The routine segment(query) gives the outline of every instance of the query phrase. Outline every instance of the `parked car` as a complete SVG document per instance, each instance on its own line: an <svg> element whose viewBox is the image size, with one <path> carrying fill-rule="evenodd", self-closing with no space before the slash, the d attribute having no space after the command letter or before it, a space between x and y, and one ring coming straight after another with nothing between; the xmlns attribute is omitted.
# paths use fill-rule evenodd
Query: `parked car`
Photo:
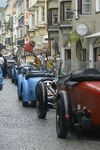
<svg viewBox="0 0 100 150"><path fill-rule="evenodd" d="M3 75L1 67L0 68L0 92L3 88Z"/></svg>
<svg viewBox="0 0 100 150"><path fill-rule="evenodd" d="M57 136L60 138L65 138L70 128L75 127L79 127L77 128L89 130L95 127L100 127L100 79L100 71L97 69L88 67L87 62L85 66L85 64L80 64L76 65L80 68L76 68L72 73L66 74L67 73L66 69L64 69L60 71L59 70L59 74L57 82L52 82L51 86L55 91L54 95L56 99L56 128ZM45 84L42 82L40 82L38 87L37 90L37 103L39 103L38 109L41 114L46 114L41 117L40 115L40 118L44 119L46 115L47 103L47 92Z"/></svg>
<svg viewBox="0 0 100 150"><path fill-rule="evenodd" d="M23 63L19 65L17 64L13 65L11 71L11 78L13 84L14 82L17 86L18 80L18 75L22 73L24 73L24 71L29 69L30 68L30 64L28 63Z"/></svg>
<svg viewBox="0 0 100 150"><path fill-rule="evenodd" d="M46 72L42 72L39 70L32 70L26 74L23 75L23 74L18 75L18 96L19 100L23 100L22 101L23 106L27 106L30 102L31 103L35 104L38 99L37 90L40 90L38 89L37 88L38 84L41 84L41 80L42 82L44 81L45 83L48 82L52 81L54 77L54 75L53 74L49 74ZM38 111L38 116L39 114L41 115ZM42 88L44 88L43 85Z"/></svg>
<svg viewBox="0 0 100 150"><path fill-rule="evenodd" d="M45 119L47 112L49 109L55 109L56 107L56 89L53 87L52 89L52 83L56 81L54 80L57 80L55 76L51 78L50 77L44 78L43 78L37 83L36 90L36 95L37 99L36 104L36 109L38 117L38 118L43 119Z"/></svg>
<svg viewBox="0 0 100 150"><path fill-rule="evenodd" d="M61 77L58 81L57 84L57 96L56 117L56 126L57 136L60 138L64 138L66 137L69 130L69 128L74 127L72 126L76 127L76 126L81 129L91 129L94 127L100 127L100 84L100 72L96 69L92 68L88 68L80 73L78 71L78 74L73 73L68 76Z"/></svg>
<svg viewBox="0 0 100 150"><path fill-rule="evenodd" d="M11 69L11 79L12 83L18 84L17 83L18 71L17 67L18 69L18 66L17 65L13 65Z"/></svg>
<svg viewBox="0 0 100 150"><path fill-rule="evenodd" d="M7 73L9 78L11 78L11 72L12 68L16 63L16 61L15 60L11 58L7 58Z"/></svg>

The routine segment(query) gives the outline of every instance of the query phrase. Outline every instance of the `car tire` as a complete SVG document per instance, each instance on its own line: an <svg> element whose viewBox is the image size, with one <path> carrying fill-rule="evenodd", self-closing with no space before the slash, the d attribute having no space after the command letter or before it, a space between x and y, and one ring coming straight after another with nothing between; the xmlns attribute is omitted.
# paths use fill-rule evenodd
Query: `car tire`
<svg viewBox="0 0 100 150"><path fill-rule="evenodd" d="M60 99L57 101L56 112L56 128L57 136L60 138L65 138L67 135L68 129L66 125L65 124L65 118L64 120L65 111L64 107L65 107L62 101Z"/></svg>
<svg viewBox="0 0 100 150"><path fill-rule="evenodd" d="M36 91L37 100L36 103L36 110L38 117L38 118L42 119L46 119L45 118L47 111L47 90L45 84L41 81L40 81L37 86Z"/></svg>
<svg viewBox="0 0 100 150"><path fill-rule="evenodd" d="M19 101L21 101L23 97L23 95L22 90L23 92L22 88L22 84L21 87L20 95L19 93L18 96ZM17 93L18 91L19 84L17 87Z"/></svg>
<svg viewBox="0 0 100 150"><path fill-rule="evenodd" d="M3 90L3 85L0 85L0 91Z"/></svg>
<svg viewBox="0 0 100 150"><path fill-rule="evenodd" d="M14 82L15 84L16 86L17 84L17 80L16 78Z"/></svg>
<svg viewBox="0 0 100 150"><path fill-rule="evenodd" d="M21 100L22 100L22 96L18 96L18 99Z"/></svg>
<svg viewBox="0 0 100 150"><path fill-rule="evenodd" d="M12 83L14 83L14 79L12 79Z"/></svg>
<svg viewBox="0 0 100 150"><path fill-rule="evenodd" d="M22 103L23 107L27 107L28 106L28 102L26 102L22 101Z"/></svg>
<svg viewBox="0 0 100 150"><path fill-rule="evenodd" d="M21 102L23 96L22 95L22 91L18 97L18 98Z"/></svg>

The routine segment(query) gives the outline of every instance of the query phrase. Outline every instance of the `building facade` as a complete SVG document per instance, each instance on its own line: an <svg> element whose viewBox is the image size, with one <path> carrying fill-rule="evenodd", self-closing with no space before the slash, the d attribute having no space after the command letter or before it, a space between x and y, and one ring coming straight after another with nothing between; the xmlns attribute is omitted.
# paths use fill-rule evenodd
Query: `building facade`
<svg viewBox="0 0 100 150"><path fill-rule="evenodd" d="M47 27L47 0L36 0L34 1L30 0L29 10L30 18L29 31L29 35L34 42L35 40L35 44L34 51L39 52L37 51L41 52L40 51L46 52L48 47L47 46L47 41L44 39L48 38Z"/></svg>
<svg viewBox="0 0 100 150"><path fill-rule="evenodd" d="M81 62L81 61L85 62L85 61L89 62L89 66L93 67L93 61L97 62L99 53L100 53L100 30L99 28L100 24L100 20L97 18L100 18L100 0L44 0L16 0L12 2L11 0L6 1L9 5L6 6L4 10L4 16L2 12L3 19L2 17L2 20L1 18L3 27L2 35L1 39L2 43L10 44L14 43L17 45L23 46L23 44L28 42L31 40L35 41L35 44L34 51L39 52L47 52L49 56L55 57L60 54L61 59L62 57L63 64L64 66L66 62L70 63L69 65L73 67L75 63Z"/></svg>
<svg viewBox="0 0 100 150"><path fill-rule="evenodd" d="M49 47L51 54L52 55L56 55L60 52L61 57L64 65L66 61L71 62L71 67L74 67L75 64L82 61L85 62L85 61L89 62L89 66L93 66L93 61L97 61L99 50L99 34L98 32L100 31L99 26L100 26L100 22L98 18L100 17L100 9L99 11L100 1L98 0L74 0L76 1L68 0L59 0L61 1L55 0L52 0L48 1L48 29L49 41L50 45Z"/></svg>

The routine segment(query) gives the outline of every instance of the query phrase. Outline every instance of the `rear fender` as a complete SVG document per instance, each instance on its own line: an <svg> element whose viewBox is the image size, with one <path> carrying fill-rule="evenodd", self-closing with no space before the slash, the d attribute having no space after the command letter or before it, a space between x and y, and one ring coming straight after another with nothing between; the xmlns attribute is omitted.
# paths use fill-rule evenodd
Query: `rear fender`
<svg viewBox="0 0 100 150"><path fill-rule="evenodd" d="M18 88L17 86L18 90L17 88L18 92L18 96L20 96L22 91L22 86L23 78L24 78L22 74L18 75Z"/></svg>
<svg viewBox="0 0 100 150"><path fill-rule="evenodd" d="M57 99L60 99L62 103L64 108L63 109L65 113L64 117L67 122L65 123L68 125L72 124L71 123L72 116L71 115L71 105L67 92L63 90L59 91L59 92L57 96Z"/></svg>
<svg viewBox="0 0 100 150"><path fill-rule="evenodd" d="M14 68L12 68L11 71L11 77L13 80L14 76Z"/></svg>
<svg viewBox="0 0 100 150"><path fill-rule="evenodd" d="M16 68L16 80L18 77L18 70Z"/></svg>
<svg viewBox="0 0 100 150"><path fill-rule="evenodd" d="M36 101L37 100L36 93L36 88L38 83L41 79L41 77L33 77L35 78L30 78L29 81L30 95L31 102L32 101Z"/></svg>
<svg viewBox="0 0 100 150"><path fill-rule="evenodd" d="M23 102L28 102L30 100L29 95L29 85L28 80L27 80L24 78L22 86L23 99Z"/></svg>
<svg viewBox="0 0 100 150"><path fill-rule="evenodd" d="M0 90L2 90L3 86L3 76L1 68L0 69Z"/></svg>

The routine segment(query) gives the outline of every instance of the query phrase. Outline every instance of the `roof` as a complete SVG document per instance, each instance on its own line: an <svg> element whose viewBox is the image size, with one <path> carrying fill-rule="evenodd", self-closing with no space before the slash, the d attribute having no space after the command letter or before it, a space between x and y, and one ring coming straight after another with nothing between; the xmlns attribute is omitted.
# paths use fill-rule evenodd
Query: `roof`
<svg viewBox="0 0 100 150"><path fill-rule="evenodd" d="M98 32L87 36L84 37L86 38L95 38L100 37L100 32Z"/></svg>

